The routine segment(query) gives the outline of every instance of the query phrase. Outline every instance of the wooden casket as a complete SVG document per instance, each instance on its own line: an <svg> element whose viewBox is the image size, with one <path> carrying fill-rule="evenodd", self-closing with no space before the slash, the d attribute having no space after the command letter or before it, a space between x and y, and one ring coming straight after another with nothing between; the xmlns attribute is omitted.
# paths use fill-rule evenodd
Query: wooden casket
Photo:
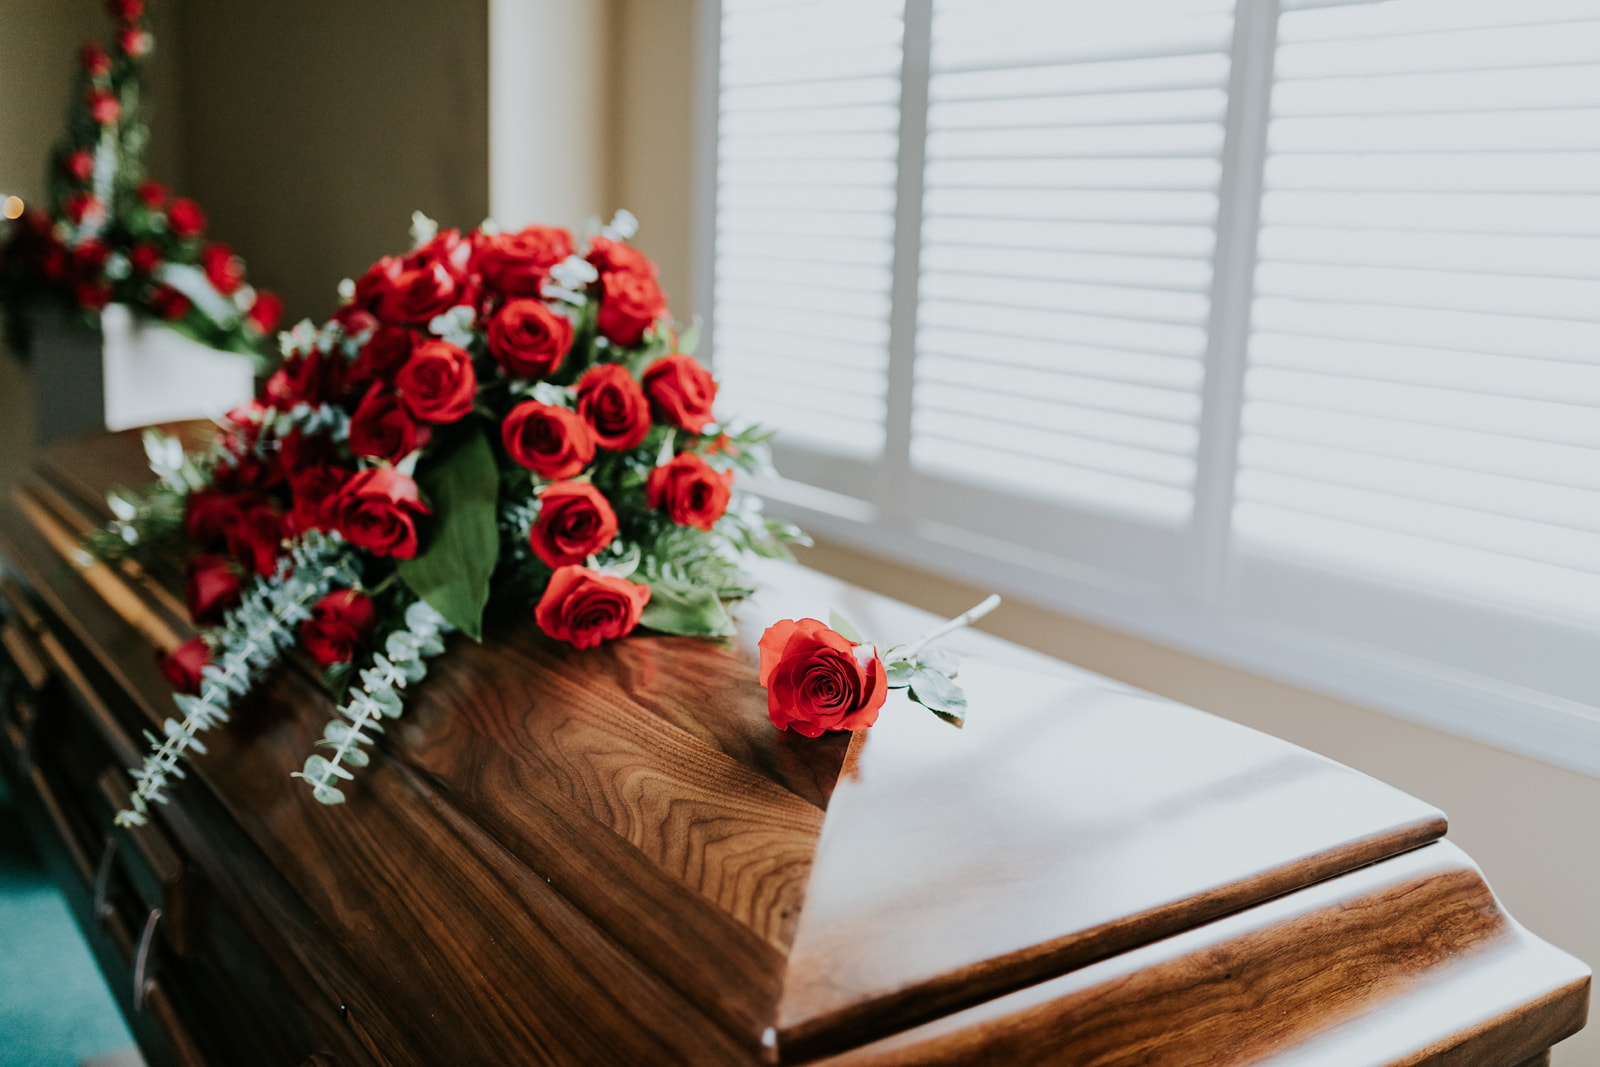
<svg viewBox="0 0 1600 1067"><path fill-rule="evenodd" d="M1425 803L1297 747L971 632L953 638L972 712L958 732L895 693L871 732L811 740L772 729L754 667L754 643L767 622L840 608L867 633L909 639L933 623L926 614L791 565L761 565L762 594L741 609L741 637L725 642L643 635L585 653L543 639L528 620L501 620L481 645L456 637L340 807L323 807L292 780L333 709L310 664L291 664L241 706L147 828L112 829L142 734L171 712L151 648L188 636L173 571L93 565L73 546L102 513L105 489L146 479L135 437L98 435L58 444L0 516L5 598L0 703L0 764L151 1064L285 1065L632 1064L1443 1064L1503 1067L1538 1061L1586 1019L1589 969L1526 932L1502 909L1471 860L1446 840L1444 815Z"/></svg>

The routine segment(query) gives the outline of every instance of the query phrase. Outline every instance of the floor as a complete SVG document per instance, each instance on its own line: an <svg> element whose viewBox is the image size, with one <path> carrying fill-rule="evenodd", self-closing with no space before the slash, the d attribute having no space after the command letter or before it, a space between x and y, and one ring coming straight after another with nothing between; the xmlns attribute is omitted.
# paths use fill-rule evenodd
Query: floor
<svg viewBox="0 0 1600 1067"><path fill-rule="evenodd" d="M19 819L0 783L0 1067L142 1067L124 1023L60 895L54 890L22 830Z"/></svg>

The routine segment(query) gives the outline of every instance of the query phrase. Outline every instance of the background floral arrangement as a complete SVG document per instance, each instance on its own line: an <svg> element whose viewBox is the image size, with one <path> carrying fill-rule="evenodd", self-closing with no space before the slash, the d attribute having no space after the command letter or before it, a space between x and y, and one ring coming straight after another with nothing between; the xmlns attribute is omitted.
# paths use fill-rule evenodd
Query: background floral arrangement
<svg viewBox="0 0 1600 1067"><path fill-rule="evenodd" d="M714 636L733 632L726 605L752 592L736 561L743 551L784 557L798 530L763 518L758 500L733 488L735 472L766 467L765 435L756 428L731 426L712 413L717 384L693 356L698 327L675 331L652 262L625 243L636 223L621 212L577 253L569 231L535 225L514 233L444 231L418 214L411 253L382 259L342 291L344 306L321 328L304 321L280 337L284 363L264 384L261 400L229 414L206 451L194 454L153 430L145 438L158 483L138 494L112 494L115 521L90 539L89 548L103 559L146 554L186 541L186 600L200 635L160 660L181 712L151 742L125 822L143 822L149 801L161 801L181 758L275 662L297 646L327 670L327 684L347 697L299 774L325 804L344 800L339 784L369 760L365 750L454 629L478 639L491 599L525 612L551 637L586 649L644 626L666 633Z"/></svg>
<svg viewBox="0 0 1600 1067"><path fill-rule="evenodd" d="M247 285L244 262L226 245L207 240L205 212L191 199L171 198L162 186L144 177L141 157L149 135L141 103L144 63L154 47L143 0L110 0L108 7L118 27L110 50L93 41L84 46L64 136L53 153L48 178L48 210L29 209L0 246L0 303L13 352L28 352L30 315L42 302L55 302L92 321L109 302L122 303L214 348L264 357L283 308L277 295Z"/></svg>

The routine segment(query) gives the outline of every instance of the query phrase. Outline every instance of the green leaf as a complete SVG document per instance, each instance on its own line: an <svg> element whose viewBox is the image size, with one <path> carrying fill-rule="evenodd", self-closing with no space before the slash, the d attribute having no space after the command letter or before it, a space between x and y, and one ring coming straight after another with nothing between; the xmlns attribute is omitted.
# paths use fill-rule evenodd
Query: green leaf
<svg viewBox="0 0 1600 1067"><path fill-rule="evenodd" d="M865 640L851 623L835 610L830 609L829 620L829 627L850 642L857 645L865 643Z"/></svg>
<svg viewBox="0 0 1600 1067"><path fill-rule="evenodd" d="M664 633L697 636L730 636L736 633L730 617L713 589L663 581L651 582L652 595L641 616L641 625Z"/></svg>
<svg viewBox="0 0 1600 1067"><path fill-rule="evenodd" d="M498 473L492 452L482 430L475 430L465 440L418 472L417 481L434 512L425 547L414 559L399 561L397 571L402 581L449 622L475 640L482 640L482 619L499 550L495 513L498 490Z"/></svg>
<svg viewBox="0 0 1600 1067"><path fill-rule="evenodd" d="M968 703L961 688L946 676L933 670L919 669L913 674L910 685L910 696L946 721L958 727L963 725Z"/></svg>
<svg viewBox="0 0 1600 1067"><path fill-rule="evenodd" d="M702 331L702 318L697 314L689 326L679 334L677 351L689 355L694 355L698 347Z"/></svg>
<svg viewBox="0 0 1600 1067"><path fill-rule="evenodd" d="M917 666L937 672L951 678L955 677L959 669L959 657L954 653L942 648L932 647L924 650L917 656Z"/></svg>
<svg viewBox="0 0 1600 1067"><path fill-rule="evenodd" d="M916 669L909 663L904 661L894 661L886 664L886 676L888 688L902 688L910 685Z"/></svg>

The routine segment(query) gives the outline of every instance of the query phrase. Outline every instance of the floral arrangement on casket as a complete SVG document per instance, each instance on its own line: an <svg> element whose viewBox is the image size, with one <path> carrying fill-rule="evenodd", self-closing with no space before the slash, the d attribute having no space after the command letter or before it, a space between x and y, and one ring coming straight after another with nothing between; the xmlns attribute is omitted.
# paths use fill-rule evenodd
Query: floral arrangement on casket
<svg viewBox="0 0 1600 1067"><path fill-rule="evenodd" d="M63 304L70 312L92 323L109 303L121 303L210 347L265 358L283 306L275 294L249 286L243 261L226 245L206 239L206 214L194 200L169 197L166 188L144 177L141 157L149 136L141 100L145 62L154 47L143 0L108 0L117 29L111 50L91 41L81 49L79 75L67 117L67 131L51 157L48 210L29 209L0 242L0 304L12 350L22 356L30 349L30 314L43 301Z"/></svg>
<svg viewBox="0 0 1600 1067"><path fill-rule="evenodd" d="M652 262L625 243L637 224L621 212L577 253L569 231L538 226L503 234L489 224L466 235L415 216L411 253L381 259L358 280L341 285L345 305L321 328L304 321L280 337L284 360L253 405L230 413L206 451L187 455L176 440L148 430L145 443L159 482L139 493L112 493L113 522L88 539L93 554L113 561L187 539L186 596L200 635L159 658L183 715L168 720L141 768L124 824L143 821L150 801L161 801L183 755L204 750L198 736L297 644L327 671L327 684L348 696L299 774L323 803L342 802L341 782L369 760L365 750L454 630L478 640L489 599L531 608L539 627L551 637L586 649L644 626L669 634L717 636L733 633L726 605L752 592L736 561L743 551L785 557L798 529L763 517L759 500L733 488L735 472L763 470L768 456L762 431L721 421L712 413L717 384L693 355L698 327L675 329Z"/></svg>

